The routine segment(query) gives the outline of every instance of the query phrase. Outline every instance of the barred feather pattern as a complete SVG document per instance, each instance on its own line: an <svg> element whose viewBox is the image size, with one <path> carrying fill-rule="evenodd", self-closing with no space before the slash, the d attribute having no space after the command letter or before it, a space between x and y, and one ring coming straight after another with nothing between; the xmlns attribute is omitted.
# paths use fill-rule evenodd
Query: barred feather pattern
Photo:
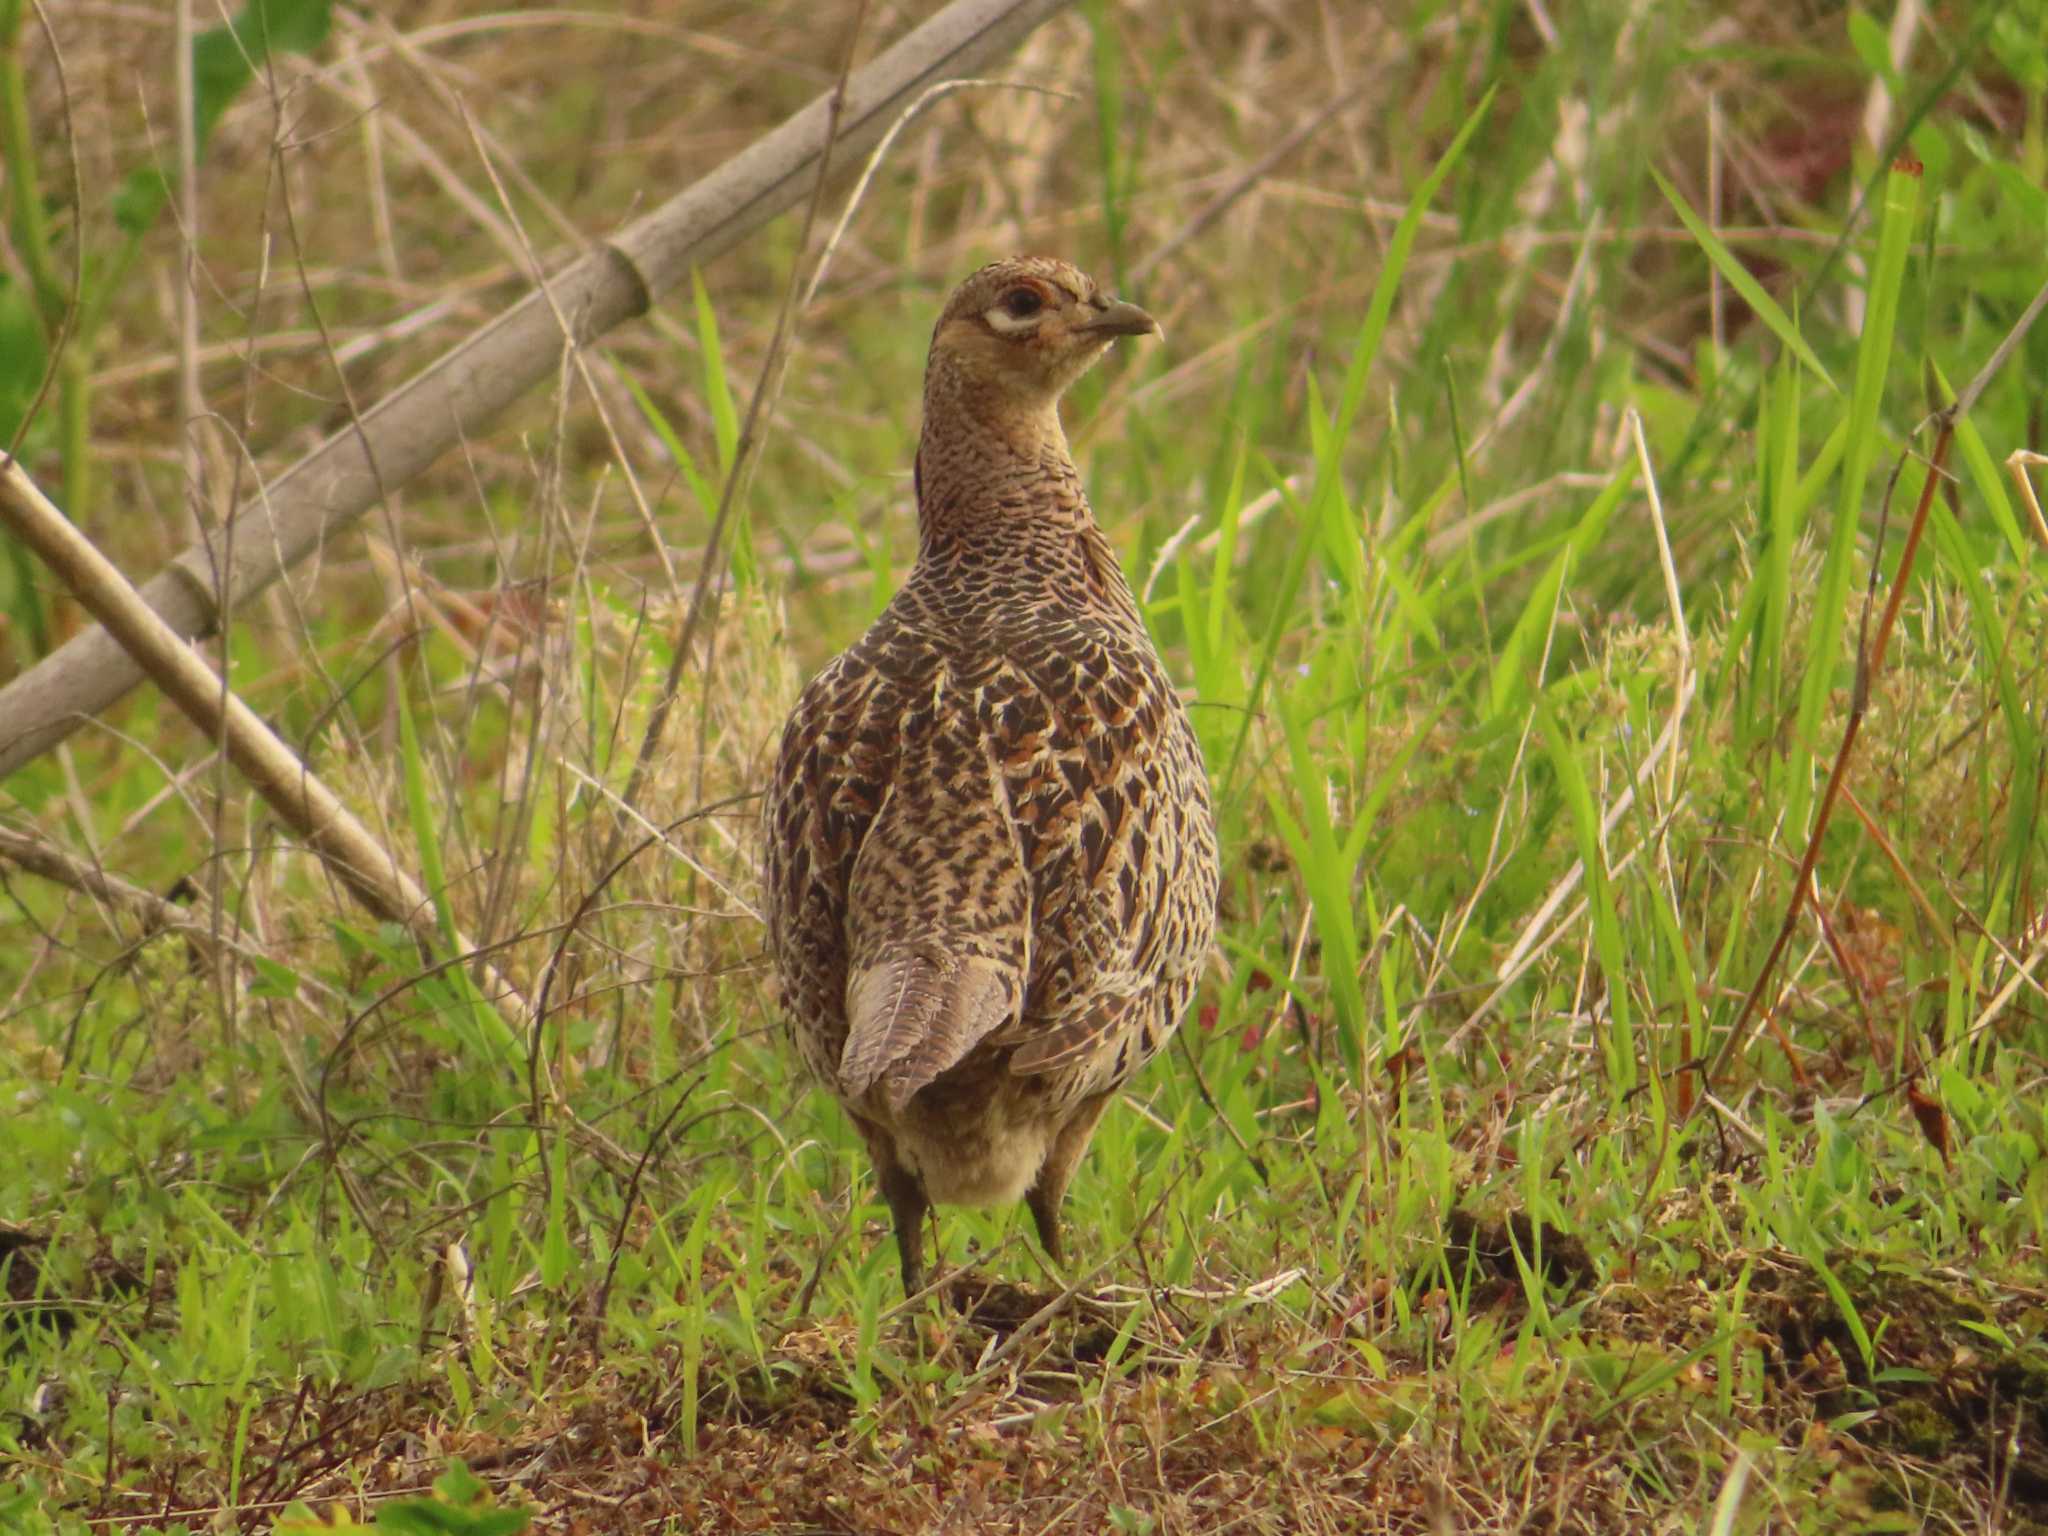
<svg viewBox="0 0 2048 1536"><path fill-rule="evenodd" d="M805 687L783 734L765 801L763 831L768 936L790 1036L810 1071L848 1106L886 1178L892 1165L909 1170L932 1200L982 1204L1019 1197L1048 1177L1054 1204L1106 1098L1167 1042L1187 1006L1212 943L1217 889L1216 841L1204 767L1190 722L1147 633L1128 585L1090 510L1056 416L1057 393L1106 346L1085 325L1108 302L1066 264L1033 257L984 269L957 292L935 334L918 462L920 553L912 574L868 632ZM1053 314L1029 336L996 330L982 317L1024 275L1079 316L1062 332Z"/></svg>

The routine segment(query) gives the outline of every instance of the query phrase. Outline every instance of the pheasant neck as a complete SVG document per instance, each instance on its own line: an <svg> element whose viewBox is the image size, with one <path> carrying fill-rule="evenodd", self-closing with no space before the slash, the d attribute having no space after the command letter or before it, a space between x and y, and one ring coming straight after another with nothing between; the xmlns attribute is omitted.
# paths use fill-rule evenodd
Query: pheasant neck
<svg viewBox="0 0 2048 1536"><path fill-rule="evenodd" d="M957 545L985 549L1011 544L1042 547L1048 542L1064 542L1095 525L1054 406L1030 411L987 409L989 403L969 397L928 398L916 463L921 555L938 555Z"/></svg>
<svg viewBox="0 0 2048 1536"><path fill-rule="evenodd" d="M1110 617L1120 626L1143 632L1136 604L1114 552L1095 521L1053 403L1035 411L988 408L989 401L971 392L948 389L927 392L925 420L917 458L920 545L918 567L925 579L1040 598Z"/></svg>

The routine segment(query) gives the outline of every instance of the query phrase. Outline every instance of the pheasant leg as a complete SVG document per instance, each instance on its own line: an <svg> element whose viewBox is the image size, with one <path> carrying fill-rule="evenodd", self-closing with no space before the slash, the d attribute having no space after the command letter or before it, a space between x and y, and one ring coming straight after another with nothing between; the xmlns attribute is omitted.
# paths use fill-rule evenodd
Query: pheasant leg
<svg viewBox="0 0 2048 1536"><path fill-rule="evenodd" d="M906 1296L913 1295L922 1288L925 1276L923 1225L931 1207L925 1188L915 1174L898 1164L879 1171L881 1192L892 1213L899 1255L902 1281Z"/></svg>
<svg viewBox="0 0 2048 1536"><path fill-rule="evenodd" d="M1043 1249L1055 1265L1064 1267L1066 1262L1060 1223L1060 1213L1065 1193L1111 1097L1105 1093L1080 1104L1054 1140L1035 1183L1026 1196L1026 1204L1034 1219Z"/></svg>

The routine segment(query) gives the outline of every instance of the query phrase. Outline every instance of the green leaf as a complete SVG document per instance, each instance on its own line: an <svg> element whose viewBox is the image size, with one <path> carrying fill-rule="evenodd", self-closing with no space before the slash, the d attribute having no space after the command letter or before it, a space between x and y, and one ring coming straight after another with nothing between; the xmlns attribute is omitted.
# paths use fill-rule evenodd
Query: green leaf
<svg viewBox="0 0 2048 1536"><path fill-rule="evenodd" d="M699 343L702 356L705 401L712 418L721 485L729 483L735 471L741 427L740 414L729 383L715 311L699 273L693 270L692 281ZM735 586L744 591L756 583L758 567L747 510L743 504L733 507L730 560ZM706 516L713 515L724 492L713 495L698 492Z"/></svg>
<svg viewBox="0 0 2048 1536"><path fill-rule="evenodd" d="M693 270L692 281L699 342L702 354L706 405L712 416L721 476L729 476L735 462L740 431L739 412L730 388L715 311L699 273Z"/></svg>
<svg viewBox="0 0 2048 1536"><path fill-rule="evenodd" d="M1847 28L1851 45L1858 58L1869 71L1896 94L1901 84L1891 62L1889 42L1884 28L1866 12L1851 11L1847 20Z"/></svg>
<svg viewBox="0 0 2048 1536"><path fill-rule="evenodd" d="M331 0L253 0L228 27L216 27L198 36L193 43L194 113L198 141L202 153L218 120L273 50L288 53L309 53L324 43L330 27Z"/></svg>
<svg viewBox="0 0 2048 1536"><path fill-rule="evenodd" d="M1631 456L1589 506L1531 592L1493 668L1489 688L1492 715L1501 716L1515 700L1543 683L1537 671L1555 617L1558 600L1570 568L1598 545L1616 509L1636 481L1637 461Z"/></svg>
<svg viewBox="0 0 2048 1536"><path fill-rule="evenodd" d="M1338 450L1348 440L1409 256L1425 214L1491 107L1495 92L1491 86L1460 127L1459 132L1413 194L1390 241L1348 367L1344 392L1327 434L1317 434L1328 451L1318 456L1317 475L1305 515L1303 534L1288 567L1261 653L1250 696L1222 777L1225 785L1233 785L1265 687L1319 528L1326 526L1328 499L1342 493ZM1294 499L1285 495L1285 477L1275 472L1272 478L1291 507ZM1320 405L1312 399L1311 412L1320 415Z"/></svg>
<svg viewBox="0 0 2048 1536"><path fill-rule="evenodd" d="M1809 1241L1802 1256L1821 1281L1835 1305L1855 1344L1867 1375L1875 1366L1875 1355L1872 1339L1847 1288L1815 1244Z"/></svg>
<svg viewBox="0 0 2048 1536"><path fill-rule="evenodd" d="M249 996L285 999L296 996L301 984L300 976L288 967L261 954L251 954L248 959L256 974L249 986Z"/></svg>
<svg viewBox="0 0 2048 1536"><path fill-rule="evenodd" d="M2031 556L2032 540L2022 529L1990 450L1975 422L1967 415L1955 421L1955 442L1973 486L2006 545L2015 564L2023 569ZM1950 381L1935 363L1932 368L1942 404L1952 406L1956 397Z"/></svg>
<svg viewBox="0 0 2048 1536"><path fill-rule="evenodd" d="M117 227L131 237L140 236L152 226L168 200L168 187L155 166L145 166L130 172L122 181L112 200L112 211Z"/></svg>
<svg viewBox="0 0 2048 1536"><path fill-rule="evenodd" d="M448 1468L434 1482L433 1488L436 1495L447 1502L460 1505L475 1504L489 1499L489 1488L469 1470L465 1461L459 1458L451 1458Z"/></svg>
<svg viewBox="0 0 2048 1536"><path fill-rule="evenodd" d="M568 1175L567 1166L567 1138L558 1131L550 1137L548 1145L549 1183L547 1218L541 1254L541 1272L544 1285L553 1290L561 1285L573 1268L574 1256L568 1237L566 1216Z"/></svg>
<svg viewBox="0 0 2048 1536"><path fill-rule="evenodd" d="M1619 917L1601 838L1600 815L1575 742L1569 737L1540 693L1535 700L1535 719L1571 819L1592 913L1592 935L1607 989L1610 1026L1601 1042L1610 1053L1609 1079L1623 1094L1634 1087L1635 1067L1632 1045L1630 975Z"/></svg>
<svg viewBox="0 0 2048 1536"><path fill-rule="evenodd" d="M0 453L15 449L40 390L47 360L41 321L30 289L0 273ZM26 638L33 656L46 654L50 646L49 620L44 591L47 578L27 545L10 535L0 534L7 558L0 579L0 615L12 620L18 634Z"/></svg>
<svg viewBox="0 0 2048 1536"><path fill-rule="evenodd" d="M447 901L445 869L438 811L429 782L417 726L404 688L396 690L401 749L401 763L408 813L418 847L422 882L434 905L443 937L453 949L455 941L455 917Z"/></svg>

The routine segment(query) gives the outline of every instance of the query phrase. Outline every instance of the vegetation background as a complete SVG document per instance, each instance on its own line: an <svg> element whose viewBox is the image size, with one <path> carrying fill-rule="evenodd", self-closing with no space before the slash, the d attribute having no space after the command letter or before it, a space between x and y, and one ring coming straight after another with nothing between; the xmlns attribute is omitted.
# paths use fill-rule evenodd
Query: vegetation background
<svg viewBox="0 0 2048 1536"><path fill-rule="evenodd" d="M241 613L217 649L234 683L424 880L442 913L549 1005L528 1036L465 973L362 914L187 725L147 689L0 788L0 823L189 907L199 935L0 861L0 1529L296 1528L857 1531L2036 1531L2048 1529L2048 1212L2042 708L2048 562L2012 451L2040 449L2048 327L2021 341L1940 452L1928 418L1990 360L2048 271L2048 9L2036 0L1547 3L1543 0L1082 0L981 83L933 104L876 170L793 330L723 548L706 544L793 280L808 285L860 167L835 169L808 245L784 216ZM1017 248L1061 252L1162 317L1167 342L1122 349L1068 408L1086 479L1200 725L1227 858L1221 951L1179 1043L1110 1115L1073 1193L1077 1273L1050 1274L1015 1212L942 1214L946 1293L904 1303L857 1141L780 1050L755 907L751 790L799 679L864 627L916 552L908 471L930 320L961 274ZM201 6L193 219L176 217L179 30L168 5L0 2L0 438L126 571L146 573L265 477L527 290L533 259L599 235L727 158L937 6L884 0L684 0L526 11L448 0L242 12L242 46ZM0 667L14 673L83 621L19 545L6 545ZM636 806L619 800L705 560L730 573ZM1824 785L1852 716L1862 729L1838 796Z"/></svg>

